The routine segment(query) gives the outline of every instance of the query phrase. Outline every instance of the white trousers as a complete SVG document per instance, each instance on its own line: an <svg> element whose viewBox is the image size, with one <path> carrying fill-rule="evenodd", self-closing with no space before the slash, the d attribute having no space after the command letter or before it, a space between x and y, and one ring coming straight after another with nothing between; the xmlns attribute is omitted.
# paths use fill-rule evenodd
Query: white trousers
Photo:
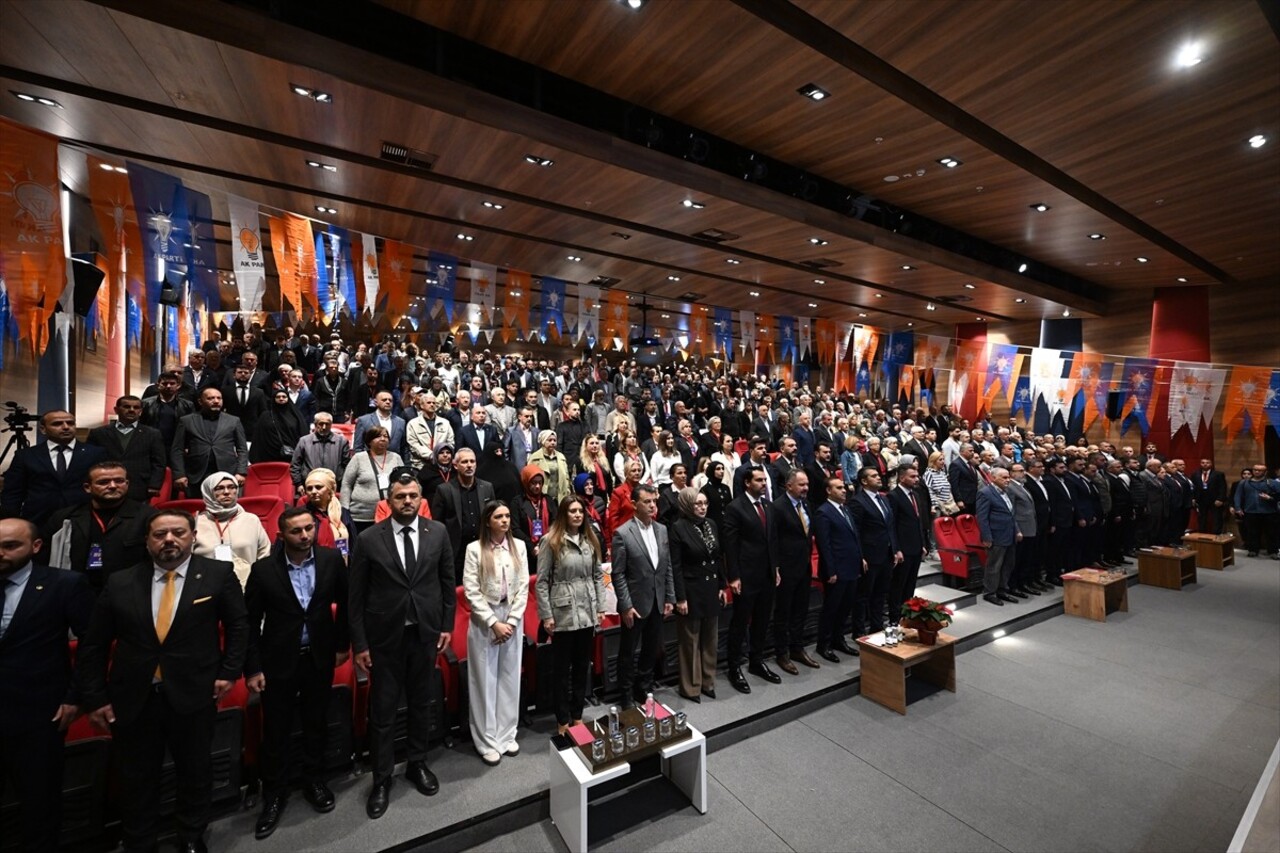
<svg viewBox="0 0 1280 853"><path fill-rule="evenodd" d="M518 623L511 638L502 644L495 644L492 630L470 621L468 631L468 675L470 727L474 746L478 752L494 751L503 754L508 743L515 742L519 717L522 649L522 625ZM494 616L505 622L509 614L509 605L492 605Z"/></svg>

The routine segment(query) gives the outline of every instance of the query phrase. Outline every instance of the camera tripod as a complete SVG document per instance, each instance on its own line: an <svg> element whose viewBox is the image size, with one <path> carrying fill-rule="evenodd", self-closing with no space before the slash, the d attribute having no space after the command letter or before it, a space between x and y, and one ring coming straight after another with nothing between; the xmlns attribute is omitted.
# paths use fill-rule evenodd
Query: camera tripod
<svg viewBox="0 0 1280 853"><path fill-rule="evenodd" d="M0 467L2 467L8 457L11 450L18 452L31 446L27 436L30 427L23 425L21 426L13 426L0 432L8 432L12 433L8 441L0 453Z"/></svg>

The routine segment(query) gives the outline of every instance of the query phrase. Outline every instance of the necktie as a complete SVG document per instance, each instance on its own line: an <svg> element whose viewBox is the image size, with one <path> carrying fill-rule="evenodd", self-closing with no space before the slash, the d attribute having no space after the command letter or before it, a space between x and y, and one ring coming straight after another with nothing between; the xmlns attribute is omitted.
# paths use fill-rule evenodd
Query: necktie
<svg viewBox="0 0 1280 853"><path fill-rule="evenodd" d="M239 386L239 401L242 407L247 404L247 387L243 384Z"/></svg>
<svg viewBox="0 0 1280 853"><path fill-rule="evenodd" d="M6 580L5 583L3 593L0 597L0 613L2 613L7 605L7 598L11 591L17 588L17 583L11 580ZM5 623L0 626L0 638L3 638L9 627L9 623ZM10 617L10 622L13 620Z"/></svg>
<svg viewBox="0 0 1280 853"><path fill-rule="evenodd" d="M176 601L176 570L165 571L164 586L162 591L156 618L156 636L163 645L171 627ZM162 680L161 668L158 664L154 674L157 680Z"/></svg>
<svg viewBox="0 0 1280 853"><path fill-rule="evenodd" d="M797 514L801 522L805 534L807 535L809 531L809 525L805 513L801 504L797 503L794 506Z"/></svg>
<svg viewBox="0 0 1280 853"><path fill-rule="evenodd" d="M66 452L70 449L65 446L61 446L57 447L58 453L56 468L57 473L60 477L66 474L67 470Z"/></svg>
<svg viewBox="0 0 1280 853"><path fill-rule="evenodd" d="M913 492L908 492L908 496L910 500L917 517L919 517L919 511L916 496Z"/></svg>
<svg viewBox="0 0 1280 853"><path fill-rule="evenodd" d="M414 529L411 527L404 527L402 532L404 547L404 562L406 574L409 574L411 570L416 564L416 555L413 538Z"/></svg>
<svg viewBox="0 0 1280 853"><path fill-rule="evenodd" d="M888 514L887 506L885 505L883 496L876 493L875 498L876 504L883 517L887 520Z"/></svg>
<svg viewBox="0 0 1280 853"><path fill-rule="evenodd" d="M767 527L766 515L762 501L755 502L755 507L761 523L762 527Z"/></svg>
<svg viewBox="0 0 1280 853"><path fill-rule="evenodd" d="M841 507L841 512L844 518L851 529L857 529L847 506Z"/></svg>

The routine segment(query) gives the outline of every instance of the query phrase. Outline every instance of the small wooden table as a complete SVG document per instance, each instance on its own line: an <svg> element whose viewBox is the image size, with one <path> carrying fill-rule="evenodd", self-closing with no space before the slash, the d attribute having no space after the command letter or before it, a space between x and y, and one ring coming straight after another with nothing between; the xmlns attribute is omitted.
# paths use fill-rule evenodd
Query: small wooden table
<svg viewBox="0 0 1280 853"><path fill-rule="evenodd" d="M1191 533L1183 537L1183 543L1197 552L1197 567L1223 571L1227 565L1234 565L1234 549L1235 537L1231 534Z"/></svg>
<svg viewBox="0 0 1280 853"><path fill-rule="evenodd" d="M1107 613L1117 611L1127 612L1129 608L1127 599L1128 577L1123 571L1114 573L1089 569L1080 569L1062 576L1064 587L1063 598L1064 610L1066 614L1098 621L1105 621Z"/></svg>
<svg viewBox="0 0 1280 853"><path fill-rule="evenodd" d="M1197 582L1196 567L1196 552L1190 549L1167 547L1155 547L1138 550L1139 583L1171 589L1180 589L1187 584Z"/></svg>
<svg viewBox="0 0 1280 853"><path fill-rule="evenodd" d="M906 681L908 668L914 676L952 692L956 692L955 665L955 645L957 638L940 632L935 646L926 646L915 641L915 630L907 630L905 640L897 646L886 647L870 642L864 637L857 640L860 656L860 691L863 696L901 714L906 714Z"/></svg>

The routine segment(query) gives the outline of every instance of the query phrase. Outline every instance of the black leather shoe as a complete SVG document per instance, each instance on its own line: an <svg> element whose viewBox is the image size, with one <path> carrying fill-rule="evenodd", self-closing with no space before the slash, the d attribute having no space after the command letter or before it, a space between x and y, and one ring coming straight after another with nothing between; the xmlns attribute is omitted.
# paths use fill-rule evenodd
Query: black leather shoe
<svg viewBox="0 0 1280 853"><path fill-rule="evenodd" d="M678 690L677 693L681 698L699 705L701 701L701 697L697 695L690 696Z"/></svg>
<svg viewBox="0 0 1280 853"><path fill-rule="evenodd" d="M377 819L384 815L389 805L389 791L393 781L389 778L381 782L374 784L368 796L366 808L366 813L370 819Z"/></svg>
<svg viewBox="0 0 1280 853"><path fill-rule="evenodd" d="M847 655L855 656L859 656L859 652L856 646L851 646L843 638L831 647Z"/></svg>
<svg viewBox="0 0 1280 853"><path fill-rule="evenodd" d="M983 595L983 600L988 602L997 606L1003 606L1003 601L995 594L990 594L986 595Z"/></svg>
<svg viewBox="0 0 1280 853"><path fill-rule="evenodd" d="M255 825L255 839L261 840L270 836L276 830L286 802L285 796L264 796L262 810L260 816Z"/></svg>
<svg viewBox="0 0 1280 853"><path fill-rule="evenodd" d="M304 798L317 813L327 813L333 811L335 804L335 799L331 790L321 781L303 785L302 792Z"/></svg>
<svg viewBox="0 0 1280 853"><path fill-rule="evenodd" d="M1021 599L1026 599L1030 596L1025 592L1018 589L1011 589L1008 594L1014 597Z"/></svg>
<svg viewBox="0 0 1280 853"><path fill-rule="evenodd" d="M751 665L747 668L750 673L759 677L770 683L777 684L781 683L781 677L767 666L767 664L762 661Z"/></svg>
<svg viewBox="0 0 1280 853"><path fill-rule="evenodd" d="M1063 587L1063 583L1060 577L1058 578L1051 578L1047 581L1051 586L1060 588Z"/></svg>
<svg viewBox="0 0 1280 853"><path fill-rule="evenodd" d="M998 592L997 595L999 599L1005 602L1012 603L1019 603L1019 600L1006 592Z"/></svg>
<svg viewBox="0 0 1280 853"><path fill-rule="evenodd" d="M840 658L831 650L825 647L820 646L815 650L818 656L832 663L840 663Z"/></svg>
<svg viewBox="0 0 1280 853"><path fill-rule="evenodd" d="M714 688L709 687L705 687L701 689L701 694L711 699L716 699L716 693Z"/></svg>
<svg viewBox="0 0 1280 853"><path fill-rule="evenodd" d="M208 847L202 839L197 839L190 841L179 843L178 848L182 853L208 853Z"/></svg>
<svg viewBox="0 0 1280 853"><path fill-rule="evenodd" d="M1029 584L1020 588L1020 592L1025 596L1034 596L1038 597L1041 593L1037 588Z"/></svg>
<svg viewBox="0 0 1280 853"><path fill-rule="evenodd" d="M439 783L437 778L424 762L414 762L409 764L406 770L406 777L417 789L423 796L432 796L439 792Z"/></svg>
<svg viewBox="0 0 1280 853"><path fill-rule="evenodd" d="M750 694L751 688L740 668L734 667L728 670L728 680L732 687L743 694Z"/></svg>

